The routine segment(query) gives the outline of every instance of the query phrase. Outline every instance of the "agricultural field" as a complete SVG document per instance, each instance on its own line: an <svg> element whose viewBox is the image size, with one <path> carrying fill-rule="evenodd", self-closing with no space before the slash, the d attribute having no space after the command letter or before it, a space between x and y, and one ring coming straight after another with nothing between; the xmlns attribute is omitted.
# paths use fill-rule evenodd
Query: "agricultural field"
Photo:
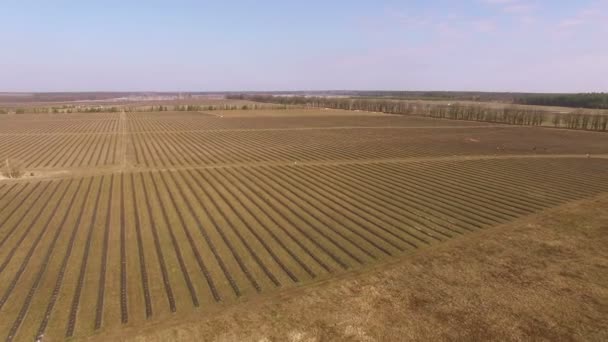
<svg viewBox="0 0 608 342"><path fill-rule="evenodd" d="M267 117L329 117L327 116L336 117L342 116L347 117L357 116L361 117L378 116L384 115L380 113L361 111L352 111L324 108L296 108L289 110L284 110L279 104L276 110L262 110L258 109L240 110L227 110L205 111L206 114L225 117L250 117L255 118L263 116Z"/></svg>
<svg viewBox="0 0 608 342"><path fill-rule="evenodd" d="M244 302L268 298L353 272L370 269L453 239L461 239L479 232L571 201L589 198L608 191L608 136L601 133L364 113L292 109L267 111L179 112L14 115L0 119L0 158L22 161L25 173L35 175L17 179L0 179L0 331L7 340L83 338L151 326L163 321L211 315ZM49 170L63 173L44 176Z"/></svg>

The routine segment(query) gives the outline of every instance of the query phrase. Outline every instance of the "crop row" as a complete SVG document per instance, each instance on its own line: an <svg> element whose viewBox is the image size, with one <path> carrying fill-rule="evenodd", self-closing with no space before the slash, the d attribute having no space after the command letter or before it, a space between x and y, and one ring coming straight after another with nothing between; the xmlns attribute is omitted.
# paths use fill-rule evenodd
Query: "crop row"
<svg viewBox="0 0 608 342"><path fill-rule="evenodd" d="M20 161L28 168L53 167L70 167L99 166L117 163L120 137L116 134L74 134L72 135L34 135L0 136L0 156L3 160L8 158Z"/></svg>
<svg viewBox="0 0 608 342"><path fill-rule="evenodd" d="M608 154L608 148L601 135L572 131L517 127L459 127L453 121L403 117L328 117L311 120L304 118L205 118L195 112L189 115L150 117L146 114L129 114L126 121L112 120L73 120L77 122L91 124L91 132L75 123L73 129L78 129L80 133L60 133L64 128L52 126L47 133L25 134L0 134L0 159L14 160L25 168L72 168L111 165L124 161L133 166L158 167L193 165L211 165L276 162L355 160L502 154ZM72 121L56 119L53 123L70 125ZM359 127L355 130L340 128ZM103 133L110 130L115 133Z"/></svg>
<svg viewBox="0 0 608 342"><path fill-rule="evenodd" d="M347 127L429 127L442 126L465 127L474 125L474 123L431 119L418 117L394 116L336 116L314 117L266 117L262 119L258 117L226 117L222 118L218 117L198 115L199 116L176 114L171 115L151 117L144 115L130 114L128 121L128 129L132 132L168 132L202 130L222 130L271 129L316 128Z"/></svg>
<svg viewBox="0 0 608 342"><path fill-rule="evenodd" d="M68 134L91 133L110 133L117 132L119 127L119 121L110 119L88 120L43 120L31 120L27 121L21 120L4 120L0 128L0 135L5 134Z"/></svg>
<svg viewBox="0 0 608 342"><path fill-rule="evenodd" d="M0 184L0 316L0 329L8 340L31 339L44 336L55 338L86 335L123 326L137 326L147 321L207 310L221 303L235 302L239 298L295 286L391 258L465 234L506 222L567 201L583 198L608 190L605 159L526 159L354 164L350 165L250 167L114 174L96 177L26 183Z"/></svg>
<svg viewBox="0 0 608 342"><path fill-rule="evenodd" d="M13 115L0 116L0 120L6 120L3 122L12 121L20 121L24 122L41 121L64 121L85 120L87 121L92 120L106 120L117 119L120 117L120 113L79 113L75 112L71 113L50 113L28 113Z"/></svg>
<svg viewBox="0 0 608 342"><path fill-rule="evenodd" d="M436 157L461 155L523 154L584 153L608 153L608 145L601 143L602 136L579 132L570 132L528 128L491 128L458 130L437 128L432 130L418 129L360 129L354 133L348 130L273 131L217 131L160 133L156 132L132 133L132 145L134 164L152 167L161 167L177 165L210 165L280 161L285 162L404 158L421 157Z"/></svg>

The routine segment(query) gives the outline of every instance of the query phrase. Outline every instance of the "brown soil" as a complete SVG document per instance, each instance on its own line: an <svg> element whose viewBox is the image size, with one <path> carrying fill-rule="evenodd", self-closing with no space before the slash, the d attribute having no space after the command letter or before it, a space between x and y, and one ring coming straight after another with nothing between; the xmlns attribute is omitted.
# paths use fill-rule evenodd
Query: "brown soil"
<svg viewBox="0 0 608 342"><path fill-rule="evenodd" d="M495 340L604 341L608 339L608 239L608 194L591 200L575 202L501 226L435 246L380 268L360 272L277 296L247 303L208 317L192 317L190 321L170 322L144 330L121 331L121 336L97 336L97 340L120 339L138 341L314 341Z"/></svg>

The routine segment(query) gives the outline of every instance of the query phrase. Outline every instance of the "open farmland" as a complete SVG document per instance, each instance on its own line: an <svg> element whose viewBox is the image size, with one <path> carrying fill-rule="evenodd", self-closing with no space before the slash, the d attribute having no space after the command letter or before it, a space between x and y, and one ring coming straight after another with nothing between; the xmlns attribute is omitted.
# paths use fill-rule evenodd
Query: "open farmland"
<svg viewBox="0 0 608 342"><path fill-rule="evenodd" d="M25 171L35 173L34 177L0 180L0 323L1 339L28 340L42 336L54 339L81 337L151 325L165 320L214 313L233 304L275 294L394 260L417 250L471 234L570 201L586 198L608 191L608 136L599 133L362 113L348 116L337 111L307 115L308 111L272 109L243 116L191 112L31 115L15 115L0 118L0 157L23 161ZM46 171L62 171L61 176L44 177Z"/></svg>
<svg viewBox="0 0 608 342"><path fill-rule="evenodd" d="M258 109L250 110L226 110L204 111L206 114L225 117L244 117L257 118L262 116L265 117L341 117L349 117L356 116L360 117L379 116L383 114L374 112L362 111L355 111L324 108L301 108L286 110L279 109L282 107L278 107L274 110L262 110Z"/></svg>

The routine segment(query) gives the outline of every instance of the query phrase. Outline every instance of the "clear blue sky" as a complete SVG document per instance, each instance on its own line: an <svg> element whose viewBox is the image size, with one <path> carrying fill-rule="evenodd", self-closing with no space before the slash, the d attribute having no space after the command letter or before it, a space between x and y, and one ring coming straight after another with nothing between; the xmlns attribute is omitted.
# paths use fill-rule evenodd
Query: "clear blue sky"
<svg viewBox="0 0 608 342"><path fill-rule="evenodd" d="M148 91L174 91L330 89L460 90L573 92L582 91L608 91L608 0L547 0L331 1L127 1L61 1L2 0L0 8L0 91L93 91L97 90Z"/></svg>

